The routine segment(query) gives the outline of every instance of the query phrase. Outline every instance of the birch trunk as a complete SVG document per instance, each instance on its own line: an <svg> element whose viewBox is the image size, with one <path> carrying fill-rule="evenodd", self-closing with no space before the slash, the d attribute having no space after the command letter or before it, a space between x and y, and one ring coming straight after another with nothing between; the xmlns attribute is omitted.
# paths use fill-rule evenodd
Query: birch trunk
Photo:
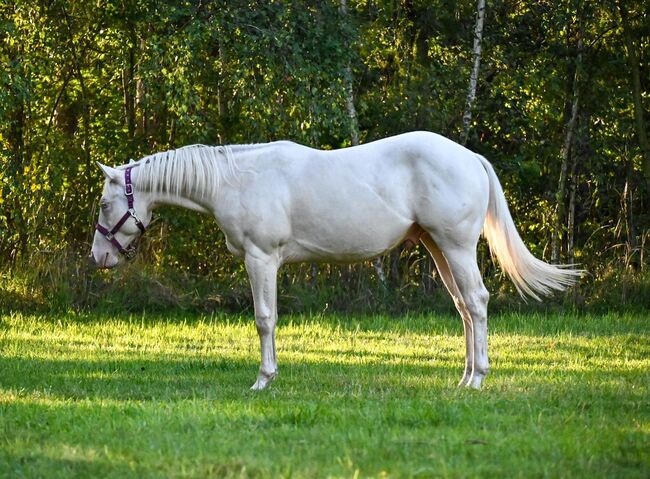
<svg viewBox="0 0 650 479"><path fill-rule="evenodd" d="M138 76L136 80L135 93L135 135L141 138L146 138L148 142L148 112L146 106L146 88L142 72L138 70ZM141 38L139 42L139 52L146 52L146 42L144 38ZM147 36L151 33L149 30ZM146 29L150 30L150 26Z"/></svg>
<svg viewBox="0 0 650 479"><path fill-rule="evenodd" d="M344 78L346 94L346 108L348 113L350 128L350 137L352 146L359 145L359 129L356 108L354 103L353 80L351 67L347 65L344 71ZM341 1L344 3L344 0Z"/></svg>
<svg viewBox="0 0 650 479"><path fill-rule="evenodd" d="M131 22L127 21L126 27L129 35L130 40L126 59L127 63L122 70L122 81L124 108L125 123L127 128L128 136L129 140L133 140L135 135L135 84L134 80L135 72L135 52L137 41L135 27ZM125 14L123 6L122 13Z"/></svg>
<svg viewBox="0 0 650 479"><path fill-rule="evenodd" d="M345 68L343 73L343 77L345 92L345 97L346 109L348 114L349 124L349 129L351 145L355 146L359 145L359 129L357 113L354 99L353 76L351 67L349 63ZM386 278L380 257L373 260L373 266L378 277L382 283L385 283ZM340 0L340 11L346 19L348 14L347 5L347 0Z"/></svg>
<svg viewBox="0 0 650 479"><path fill-rule="evenodd" d="M353 79L352 70L350 64L348 63L343 72L343 77L345 92L345 100L349 121L349 128L350 138L352 146L359 145L359 129L356 109L354 100ZM340 11L345 18L348 13L346 0L340 0Z"/></svg>
<svg viewBox="0 0 650 479"><path fill-rule="evenodd" d="M229 123L227 120L227 100L225 80L227 76L227 58L226 49L222 41L219 40L218 52L219 66L219 80L217 84L217 104L219 115L219 132L217 133L217 137L220 144L225 144L230 136Z"/></svg>
<svg viewBox="0 0 650 479"><path fill-rule="evenodd" d="M471 124L472 114L472 110L476 96L476 91L481 58L481 46L484 22L485 4L485 0L478 0L477 15L474 32L473 55L473 64L466 102L465 110L462 118L463 126L463 132L461 141L464 146L468 140Z"/></svg>

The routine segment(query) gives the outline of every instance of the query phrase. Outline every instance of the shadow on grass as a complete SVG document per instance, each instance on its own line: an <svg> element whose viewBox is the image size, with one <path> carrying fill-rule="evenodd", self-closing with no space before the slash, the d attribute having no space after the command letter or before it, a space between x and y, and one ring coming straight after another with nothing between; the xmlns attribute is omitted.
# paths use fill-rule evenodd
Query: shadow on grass
<svg viewBox="0 0 650 479"><path fill-rule="evenodd" d="M404 458L404 472L416 461L431 462L430 456L455 459L496 450L504 465L495 478L510 470L507 460L532 451L533 456L546 458L556 449L587 441L586 453L580 446L560 458L562 462L550 475L571 475L587 466L583 476L637 477L649 468L645 452L650 444L648 430L637 426L648 417L647 369L614 363L610 369L577 370L560 359L521 354L521 362L497 368L483 392L454 388L461 371L460 352L432 351L432 359L368 351L351 352L371 364L351 363L354 357L308 348L307 354L319 352L319 360L284 361L277 382L261 394L248 392L257 370L258 361L215 352L206 355L122 350L113 358L106 351L96 351L96 359L63 359L20 356L0 358L0 391L6 396L0 403L0 477L150 477L173 475L182 467L192 467L188 477L280 477L292 466L297 476L316 476L308 467L329 468L329 476L352 476L358 467L377 477L376 465L398 456ZM344 458L347 453L356 460L349 469L331 462L333 456ZM24 351L44 351L41 343ZM542 476L548 459L533 475ZM467 477L469 468L451 476Z"/></svg>
<svg viewBox="0 0 650 479"><path fill-rule="evenodd" d="M637 335L647 338L649 334L647 316L642 314L622 313L593 314L568 311L560 314L532 313L506 313L490 315L488 321L490 333L509 333L544 337L563 334L594 336L607 336L625 334ZM463 336L462 322L457 314L418 313L395 316L379 314L361 314L325 313L292 315L279 313L278 331L287 326L309 326L313 325L346 332L409 333L428 335L442 335ZM105 324L107 320L136 325L149 326L164 324L182 324L191 326L198 324L235 324L254 325L254 314L209 314L185 313L177 311L168 314L155 313L129 314L73 313L60 313L38 317L54 324ZM0 314L0 330L9 328Z"/></svg>
<svg viewBox="0 0 650 479"><path fill-rule="evenodd" d="M12 357L0 359L1 386L5 390L17 391L23 394L79 400L88 399L138 400L177 400L199 398L241 397L254 381L259 366L257 362L229 358L145 359L135 358L131 359L65 360ZM430 365L384 364L354 365L331 362L292 361L281 365L280 375L277 380L278 389L289 388L294 391L303 387L312 394L318 391L327 392L332 389L352 387L363 383L376 384L390 383L394 385L404 382L414 385L422 378L432 377L448 379L461 373L461 364L454 368L434 364ZM415 391L421 387L414 386Z"/></svg>
<svg viewBox="0 0 650 479"><path fill-rule="evenodd" d="M256 361L225 357L205 356L177 357L141 358L135 352L133 358L82 360L15 357L0 359L1 389L36 396L83 400L165 400L242 398L254 380L259 365ZM280 375L270 389L276 393L291 393L316 398L321 394L345 395L364 390L364 395L383 390L395 397L417 396L453 390L462 372L461 352L437 350L429 357L367 352L342 355L339 351L322 353L318 360L285 361L280 363ZM624 386L641 387L650 377L644 365L628 366L567 365L561 358L545 359L524 353L516 362L522 366L499 365L499 358L486 382L487 389L512 390L521 394L551 385L565 389L588 389L590 396L596 394L617 395L616 390ZM354 364L354 358L369 362L365 364ZM639 352L633 356L642 361L645 357Z"/></svg>
<svg viewBox="0 0 650 479"><path fill-rule="evenodd" d="M51 477L82 477L89 478L104 477L108 471L116 477L131 477L134 469L127 463L120 463L105 461L99 461L95 459L69 459L50 457L44 454L32 451L22 454L0 454L3 464L0 465L0 472L3 472L4 466L12 465L11 471L5 470L5 477L44 477L42 473L46 471Z"/></svg>
<svg viewBox="0 0 650 479"><path fill-rule="evenodd" d="M86 361L22 359L1 360L2 388L18 391L25 399L0 403L1 432L11 431L9 446L0 451L0 474L6 465L26 476L44 476L43 471L56 471L56 477L103 477L109 470L114 477L156 476L153 466L169 471L178 470L178 460L193 464L195 477L256 477L281 475L274 464L292 464L300 472L306 457L291 457L296 447L306 456L319 449L312 446L327 443L333 452L342 446L362 456L368 442L378 451L404 454L414 448L426 455L442 446L463 455L471 448L496 447L506 458L521 451L506 445L518 440L535 445L543 431L544 441L574 442L587 431L608 431L613 437L607 441L589 439L593 454L609 451L604 464L615 476L625 470L638 471L649 468L645 453L650 442L650 433L640 428L624 431L647 414L648 400L640 386L644 379L637 375L634 383L622 388L615 371L604 374L578 374L563 370L552 372L560 383L542 379L538 374L524 375L521 368L506 368L500 375L516 377L517 386L489 387L481 392L453 388L448 381L456 372L447 367L388 365L376 366L298 362L284 368L288 371L268 392L246 393L255 363L243 360L208 360L130 359ZM268 462L255 463L254 456L263 452ZM443 377L441 382L426 380L432 375ZM571 454L584 461L579 448Z"/></svg>

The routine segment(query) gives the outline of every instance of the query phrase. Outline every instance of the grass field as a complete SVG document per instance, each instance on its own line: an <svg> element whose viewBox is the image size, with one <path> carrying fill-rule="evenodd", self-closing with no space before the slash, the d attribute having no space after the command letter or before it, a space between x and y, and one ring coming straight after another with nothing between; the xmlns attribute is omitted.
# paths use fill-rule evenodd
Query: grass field
<svg viewBox="0 0 650 479"><path fill-rule="evenodd" d="M249 393L258 368L258 341L252 319L232 316L193 317L70 315L38 316L7 314L0 316L0 477L117 477L635 477L650 478L650 321L645 315L506 315L490 318L492 371L482 392L455 388L463 366L461 322L453 317L404 316L400 317L293 316L281 318L277 339L281 374L268 391Z"/></svg>

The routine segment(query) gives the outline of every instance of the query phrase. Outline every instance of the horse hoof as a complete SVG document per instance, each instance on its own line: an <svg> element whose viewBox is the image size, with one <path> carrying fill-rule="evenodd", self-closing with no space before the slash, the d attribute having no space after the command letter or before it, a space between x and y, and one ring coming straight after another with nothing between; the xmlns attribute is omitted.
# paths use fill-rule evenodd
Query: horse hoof
<svg viewBox="0 0 650 479"><path fill-rule="evenodd" d="M459 382L457 386L458 387L462 387L469 386L470 383L472 378L470 373L465 372L465 373L462 378Z"/></svg>
<svg viewBox="0 0 650 479"><path fill-rule="evenodd" d="M478 374L474 374L471 378L467 383L466 386L469 388L475 389L477 390L481 389L483 381L485 377L485 375Z"/></svg>
<svg viewBox="0 0 650 479"><path fill-rule="evenodd" d="M258 391L266 389L270 383L275 379L276 373L268 376L260 373L256 381L250 389L254 391Z"/></svg>

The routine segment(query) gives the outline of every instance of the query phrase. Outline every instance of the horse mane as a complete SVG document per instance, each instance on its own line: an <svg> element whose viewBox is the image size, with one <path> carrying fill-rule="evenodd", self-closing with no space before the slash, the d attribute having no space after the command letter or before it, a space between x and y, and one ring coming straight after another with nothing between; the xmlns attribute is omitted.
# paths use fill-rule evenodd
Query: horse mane
<svg viewBox="0 0 650 479"><path fill-rule="evenodd" d="M204 197L212 192L217 191L222 182L232 184L238 181L240 170L235 160L235 153L268 147L269 143L261 144L210 146L200 144L190 145L146 156L137 162L139 167L137 188L143 191L171 194L176 196L197 195Z"/></svg>

